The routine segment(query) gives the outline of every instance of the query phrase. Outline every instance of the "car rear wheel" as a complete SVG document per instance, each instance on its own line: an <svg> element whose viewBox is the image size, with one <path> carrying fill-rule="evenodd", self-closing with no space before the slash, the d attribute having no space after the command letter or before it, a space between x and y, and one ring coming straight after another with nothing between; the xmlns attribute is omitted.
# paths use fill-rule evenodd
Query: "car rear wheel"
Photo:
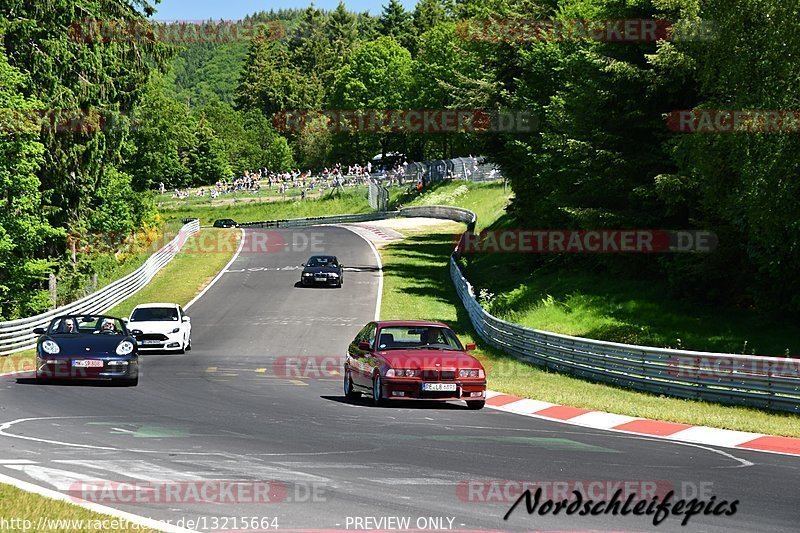
<svg viewBox="0 0 800 533"><path fill-rule="evenodd" d="M471 401L466 401L466 402L468 409L473 410L479 410L484 408L485 404L485 400L469 400Z"/></svg>
<svg viewBox="0 0 800 533"><path fill-rule="evenodd" d="M384 406L386 402L382 394L382 379L380 374L376 374L373 380L373 389L372 402L374 406Z"/></svg>
<svg viewBox="0 0 800 533"><path fill-rule="evenodd" d="M352 377L349 369L345 371L344 380L344 393L345 397L349 400L353 400L358 398L362 395L360 393L355 391L353 386Z"/></svg>

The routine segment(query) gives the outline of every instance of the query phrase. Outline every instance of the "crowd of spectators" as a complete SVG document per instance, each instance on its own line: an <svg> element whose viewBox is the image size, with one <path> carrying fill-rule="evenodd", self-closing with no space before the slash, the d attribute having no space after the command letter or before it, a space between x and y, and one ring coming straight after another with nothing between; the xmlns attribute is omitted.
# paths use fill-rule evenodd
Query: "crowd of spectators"
<svg viewBox="0 0 800 533"><path fill-rule="evenodd" d="M366 185L370 177L377 178L390 185L403 185L405 180L407 160L397 160L390 169L375 167L370 160L363 165L357 163L344 168L340 162L333 166L323 168L321 172L315 173L310 170L303 171L296 169L291 171L277 172L264 168L253 171L245 171L241 176L231 180L221 179L211 186L198 189L193 194L200 197L209 196L213 198L236 192L251 193L267 190L272 194L282 195L293 194L305 198L307 194L319 192L338 187L352 187L360 185ZM171 198L187 198L192 195L188 189L175 189ZM162 182L159 186L160 195L166 193Z"/></svg>

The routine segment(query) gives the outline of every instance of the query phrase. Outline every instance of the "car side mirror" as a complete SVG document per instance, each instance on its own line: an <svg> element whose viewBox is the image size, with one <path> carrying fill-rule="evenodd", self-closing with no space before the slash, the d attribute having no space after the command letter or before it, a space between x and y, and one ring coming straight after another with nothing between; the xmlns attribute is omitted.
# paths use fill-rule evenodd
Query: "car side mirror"
<svg viewBox="0 0 800 533"><path fill-rule="evenodd" d="M185 323L189 323L191 321L190 318L191 317L185 316L182 318L182 322Z"/></svg>
<svg viewBox="0 0 800 533"><path fill-rule="evenodd" d="M36 327L38 328L33 329L33 333L38 335L42 335L46 333L46 328L40 327Z"/></svg>
<svg viewBox="0 0 800 533"><path fill-rule="evenodd" d="M306 265L307 264L303 263L299 266L301 266L305 267Z"/></svg>
<svg viewBox="0 0 800 533"><path fill-rule="evenodd" d="M371 350L371 346L369 342L364 341L360 341L358 344L358 349L364 351L369 351Z"/></svg>
<svg viewBox="0 0 800 533"><path fill-rule="evenodd" d="M129 322L127 318L122 318L122 322L126 324Z"/></svg>
<svg viewBox="0 0 800 533"><path fill-rule="evenodd" d="M465 346L466 351L475 351L477 348L476 344L474 343L467 343Z"/></svg>

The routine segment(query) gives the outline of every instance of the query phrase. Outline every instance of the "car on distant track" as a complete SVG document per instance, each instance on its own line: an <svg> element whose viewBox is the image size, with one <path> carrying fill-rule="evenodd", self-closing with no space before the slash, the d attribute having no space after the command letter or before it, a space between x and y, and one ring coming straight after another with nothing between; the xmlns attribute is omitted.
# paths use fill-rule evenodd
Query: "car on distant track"
<svg viewBox="0 0 800 533"><path fill-rule="evenodd" d="M228 218L226 219L218 219L214 221L213 226L215 228L235 228L240 225L232 219Z"/></svg>
<svg viewBox="0 0 800 533"><path fill-rule="evenodd" d="M172 303L149 303L138 305L132 312L128 320L128 326L136 340L140 351L154 350L159 351L175 351L180 354L192 349L191 338L191 320L180 305Z"/></svg>
<svg viewBox="0 0 800 533"><path fill-rule="evenodd" d="M71 379L109 380L133 387L138 384L139 372L138 353L135 340L127 329L122 318L102 315L65 315L53 318L46 328L37 328L32 331L37 334L35 378L37 382L55 379Z"/></svg>
<svg viewBox="0 0 800 533"><path fill-rule="evenodd" d="M464 400L470 409L484 408L486 395L486 375L482 364L467 352L476 349L474 344L463 345L455 334L447 325L436 322L410 321L374 321L367 324L350 343L344 364L344 394L349 399L355 399L363 393L371 394L373 405L383 405L388 400L430 400L441 401Z"/></svg>
<svg viewBox="0 0 800 533"><path fill-rule="evenodd" d="M343 282L343 266L338 260L336 256L323 255L311 256L307 262L302 264L304 268L302 272L300 281L303 286L309 286L317 284L324 285L331 285L337 287L341 287Z"/></svg>

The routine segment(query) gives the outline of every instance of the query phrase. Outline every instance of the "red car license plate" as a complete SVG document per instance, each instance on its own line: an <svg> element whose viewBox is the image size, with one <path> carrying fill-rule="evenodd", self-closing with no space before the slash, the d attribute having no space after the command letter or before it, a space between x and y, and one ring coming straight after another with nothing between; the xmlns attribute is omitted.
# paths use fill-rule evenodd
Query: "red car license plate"
<svg viewBox="0 0 800 533"><path fill-rule="evenodd" d="M453 392L457 390L457 385L454 383L423 383L422 390L426 391L437 392Z"/></svg>

